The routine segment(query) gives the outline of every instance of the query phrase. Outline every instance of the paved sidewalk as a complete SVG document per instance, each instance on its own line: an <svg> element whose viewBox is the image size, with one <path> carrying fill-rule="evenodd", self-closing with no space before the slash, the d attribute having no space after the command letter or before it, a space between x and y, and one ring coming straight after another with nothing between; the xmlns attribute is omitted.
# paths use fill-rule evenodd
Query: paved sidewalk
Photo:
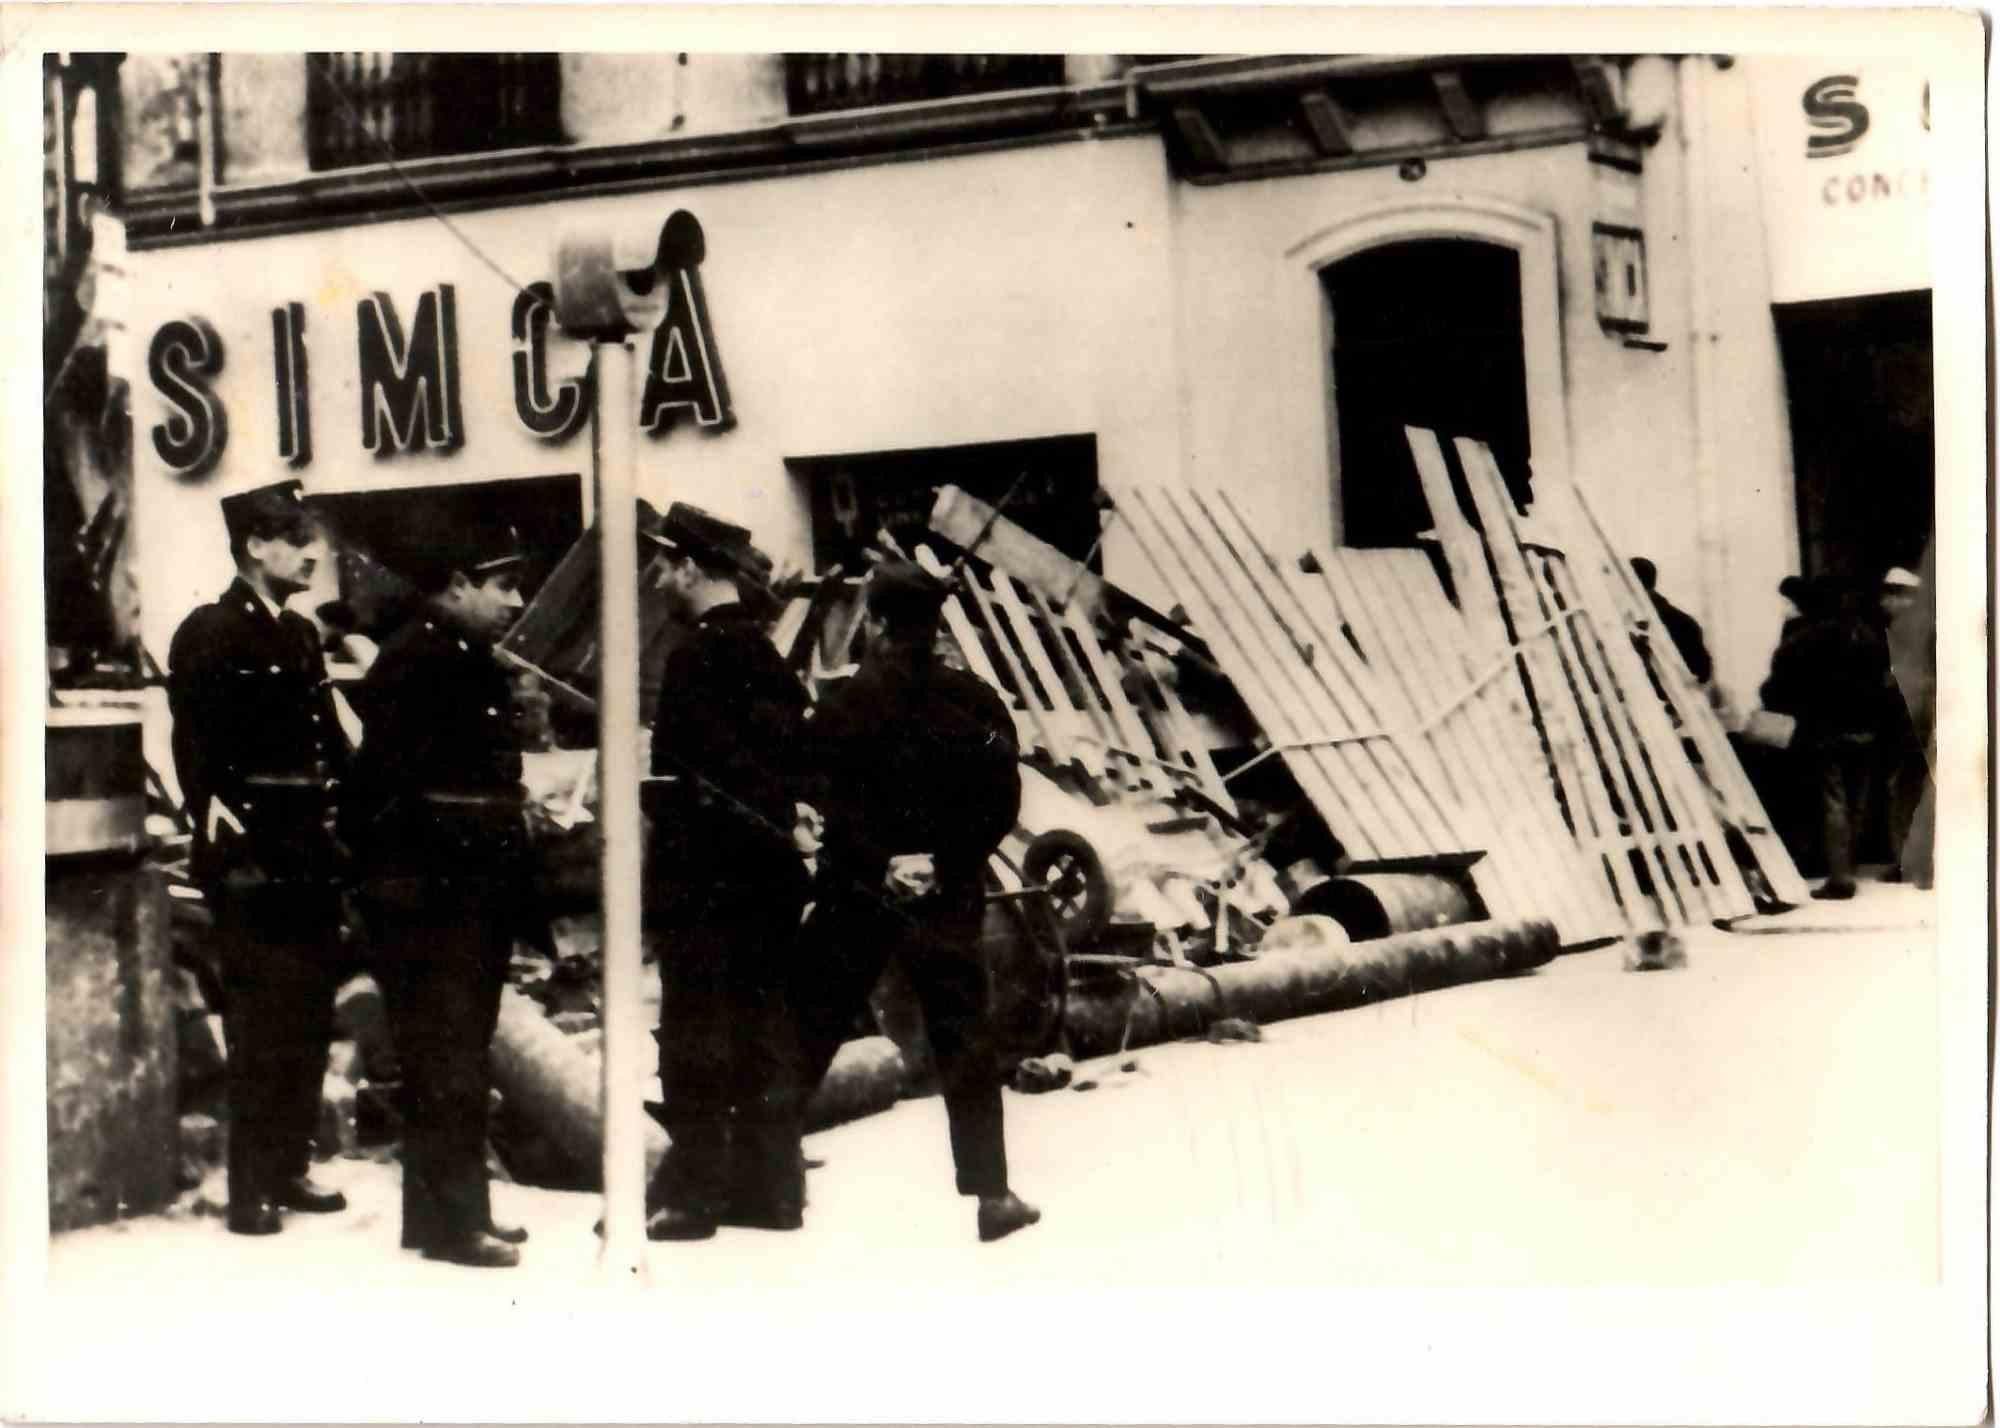
<svg viewBox="0 0 2000 1428"><path fill-rule="evenodd" d="M972 1202L953 1195L942 1104L933 1097L815 1135L807 1228L793 1235L728 1229L708 1243L650 1246L651 1281L663 1290L823 1284L1025 1287L1037 1285L1779 1285L1924 1282L1937 1273L1936 963L1929 894L1872 884L1853 904L1815 904L1736 932L1694 931L1685 970L1629 974L1619 947L1561 958L1538 973L1267 1026L1262 1044L1157 1046L1095 1068L1098 1089L1006 1098L1015 1186L1047 1211L1045 1222L995 1246L976 1243ZM229 1291L315 1282L428 1285L586 1283L595 1270L597 1197L498 1185L497 1208L533 1228L521 1268L497 1273L436 1264L397 1249L397 1167L350 1159L325 1167L353 1202L341 1216L290 1216L285 1234L265 1240L227 1235L215 1218L150 1218L59 1236L51 1252L51 1286L84 1293L184 1292L193 1278Z"/></svg>

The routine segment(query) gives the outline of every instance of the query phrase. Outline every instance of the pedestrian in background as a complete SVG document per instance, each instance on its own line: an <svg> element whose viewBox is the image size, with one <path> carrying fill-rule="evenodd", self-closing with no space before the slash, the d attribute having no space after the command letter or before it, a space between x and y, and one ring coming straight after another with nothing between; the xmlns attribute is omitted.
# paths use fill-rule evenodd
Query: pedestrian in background
<svg viewBox="0 0 2000 1428"><path fill-rule="evenodd" d="M1707 685L1713 676L1713 664L1699 623L1689 614L1675 605L1657 590L1657 567L1649 558L1637 557L1629 563L1647 594L1660 621L1697 684Z"/></svg>
<svg viewBox="0 0 2000 1428"><path fill-rule="evenodd" d="M525 558L514 531L476 526L412 528L403 551L379 553L428 597L418 613L386 640L353 700L365 727L343 820L363 871L362 890L392 1031L404 1072L402 1244L431 1258L478 1267L512 1267L527 1231L494 1222L485 1158L489 1109L488 1053L515 934L525 924L531 879L518 739L511 704L512 678L493 650L522 607L519 579Z"/></svg>
<svg viewBox="0 0 2000 1428"><path fill-rule="evenodd" d="M819 901L800 963L808 1093L818 1084L890 958L898 958L920 1004L942 1084L958 1192L978 1199L976 1225L981 1240L994 1240L1038 1221L1041 1212L1014 1196L1009 1185L999 1073L989 1020L991 987L981 948L987 861L1018 819L1021 789L1013 723L1001 699L978 677L940 663L935 648L947 586L917 567L900 561L875 570L868 590L867 647L856 674L824 697L811 722L825 824Z"/></svg>
<svg viewBox="0 0 2000 1428"><path fill-rule="evenodd" d="M1929 724L1934 697L1934 649L1927 631L1934 629L1934 617L1927 607L1928 594L1919 575L1903 567L1891 567L1883 576L1878 601L1885 641L1890 654L1890 676L1884 699L1880 778L1884 796L1889 865L1885 881L1902 881L1907 873L1917 875L1907 864L1928 859L1928 831L1916 827L1930 787ZM1914 831L1922 840L1917 859L1906 856Z"/></svg>
<svg viewBox="0 0 2000 1428"><path fill-rule="evenodd" d="M347 962L341 935L341 886L348 868L334 825L346 754L314 625L284 603L309 587L324 547L296 481L282 481L222 499L221 507L238 576L218 599L191 612L170 645L168 689L174 760L194 832L193 871L213 915L224 991L229 1121L227 1229L239 1234L268 1235L282 1229L280 1210L333 1213L346 1207L343 1195L311 1181L309 1165L332 1029L333 1001Z"/></svg>
<svg viewBox="0 0 2000 1428"><path fill-rule="evenodd" d="M664 589L670 608L689 628L666 661L654 721L646 806L652 829L646 878L652 926L662 935L659 1063L669 1150L648 1190L649 1239L707 1239L720 1223L778 1231L801 1226L805 1191L800 1154L803 1093L798 1036L790 996L799 930L811 884L793 833L802 815L798 771L807 696L767 636L769 560L753 545L749 531L691 505L676 503L648 539L665 552Z"/></svg>
<svg viewBox="0 0 2000 1428"><path fill-rule="evenodd" d="M1804 763L1818 798L1826 880L1812 895L1815 899L1845 899L1854 897L1857 846L1874 779L1885 686L1889 678L1887 648L1869 599L1849 581L1816 581L1816 607L1782 639L1760 695L1765 708L1790 715L1797 721L1790 748Z"/></svg>

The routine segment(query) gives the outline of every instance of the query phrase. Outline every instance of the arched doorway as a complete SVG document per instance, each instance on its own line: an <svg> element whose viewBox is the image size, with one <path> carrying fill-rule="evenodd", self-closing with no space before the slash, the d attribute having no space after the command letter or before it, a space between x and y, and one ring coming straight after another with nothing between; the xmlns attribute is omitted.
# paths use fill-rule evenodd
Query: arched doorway
<svg viewBox="0 0 2000 1428"><path fill-rule="evenodd" d="M1423 237L1363 248L1318 270L1328 306L1338 509L1343 543L1356 546L1408 546L1432 524L1403 432L1406 424L1432 428L1444 437L1471 436L1489 443L1518 500L1526 500L1531 427L1524 353L1521 255L1513 246L1470 238Z"/></svg>

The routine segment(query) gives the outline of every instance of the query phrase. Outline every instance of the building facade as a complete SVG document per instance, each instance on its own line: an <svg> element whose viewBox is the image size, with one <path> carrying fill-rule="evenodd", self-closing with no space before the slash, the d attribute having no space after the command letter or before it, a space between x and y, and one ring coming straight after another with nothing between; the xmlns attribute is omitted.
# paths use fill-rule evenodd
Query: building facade
<svg viewBox="0 0 2000 1428"><path fill-rule="evenodd" d="M1843 63L1652 56L1332 57L133 55L118 68L123 188L99 246L120 251L108 367L130 385L133 533L142 643L158 658L178 621L229 577L216 496L292 473L312 491L374 502L451 487L484 501L533 476L553 547L589 519L586 353L549 320L548 287L560 235L594 228L643 254L673 210L695 214L707 239L687 311L644 342L640 491L656 504L687 498L746 522L792 564L825 564L948 480L1016 500L1026 522L1148 594L1116 521L1099 531L1093 492L1139 482L1222 481L1298 543L1409 544L1427 524L1400 430L1407 422L1489 440L1520 496L1551 473L1578 481L1623 549L1656 561L1664 591L1703 620L1731 701L1752 703L1785 609L1775 589L1786 574L1915 564L1929 531L1928 279L1921 242L1881 239L1881 224L1923 225L1921 77ZM1842 265L1812 252L1853 250L1857 223L1894 261Z"/></svg>

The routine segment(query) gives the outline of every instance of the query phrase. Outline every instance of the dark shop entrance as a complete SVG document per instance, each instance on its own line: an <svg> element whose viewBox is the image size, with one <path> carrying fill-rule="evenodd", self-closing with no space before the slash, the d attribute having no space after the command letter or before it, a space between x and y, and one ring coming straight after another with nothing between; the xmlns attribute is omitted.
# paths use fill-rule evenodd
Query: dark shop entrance
<svg viewBox="0 0 2000 1428"><path fill-rule="evenodd" d="M1333 400L1338 435L1338 496L1343 544L1362 547L1409 546L1432 524L1403 432L1405 424L1432 428L1444 436L1472 436L1488 442L1518 501L1528 495L1529 422L1524 361L1520 259L1513 248L1464 239L1424 239L1370 248L1333 264L1321 273L1331 311Z"/></svg>
<svg viewBox="0 0 2000 1428"><path fill-rule="evenodd" d="M1873 583L1892 565L1915 570L1932 535L1934 516L1934 453L1931 294L1921 291L1777 306L1774 311L1785 375L1793 448L1802 569L1807 578L1830 575Z"/></svg>

